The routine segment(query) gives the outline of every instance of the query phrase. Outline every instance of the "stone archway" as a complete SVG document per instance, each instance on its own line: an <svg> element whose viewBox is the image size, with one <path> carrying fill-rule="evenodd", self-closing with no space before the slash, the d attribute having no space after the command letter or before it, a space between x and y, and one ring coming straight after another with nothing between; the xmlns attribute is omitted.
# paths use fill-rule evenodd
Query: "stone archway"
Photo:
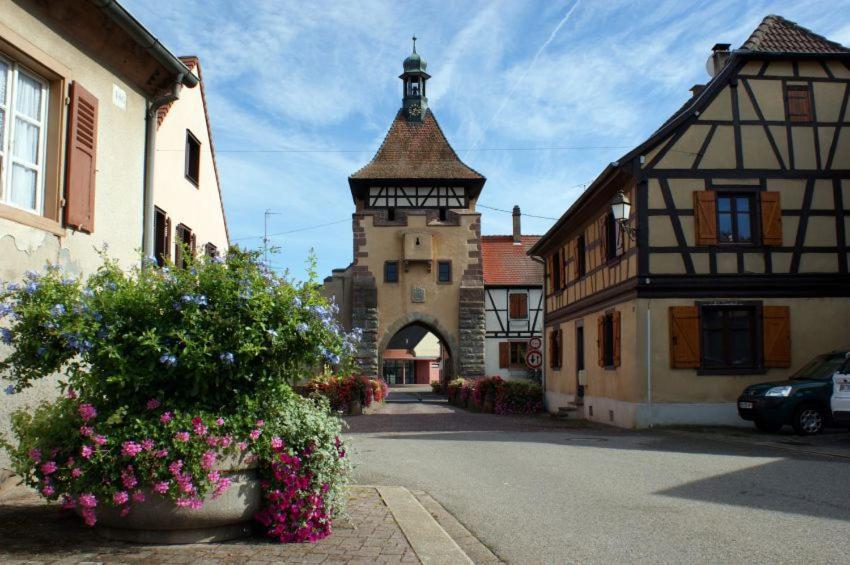
<svg viewBox="0 0 850 565"><path fill-rule="evenodd" d="M419 312L410 312L401 317L387 327L378 343L378 375L383 375L383 355L391 339L401 330L410 325L418 324L425 327L435 335L448 350L450 364L450 370L444 373L444 378L454 378L458 373L458 359L459 347L456 338L441 324L439 320L425 313Z"/></svg>

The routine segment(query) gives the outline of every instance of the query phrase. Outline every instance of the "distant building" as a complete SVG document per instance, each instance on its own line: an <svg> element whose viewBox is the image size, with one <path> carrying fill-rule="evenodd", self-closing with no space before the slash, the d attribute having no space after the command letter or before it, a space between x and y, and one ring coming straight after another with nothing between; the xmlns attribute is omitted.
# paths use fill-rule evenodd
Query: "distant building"
<svg viewBox="0 0 850 565"><path fill-rule="evenodd" d="M541 369L532 369L527 366L526 359L529 338L542 336L543 318L543 284L544 270L542 262L534 259L526 253L538 241L540 236L522 236L520 208L515 206L513 212L513 235L482 235L481 244L485 293L485 375L490 376L498 375L506 379L536 377L541 374Z"/></svg>
<svg viewBox="0 0 850 565"><path fill-rule="evenodd" d="M546 260L546 397L549 410L574 407L588 419L630 427L664 424L740 424L735 401L746 385L786 377L818 354L849 345L850 293L847 204L850 200L850 50L778 16L768 16L739 49L730 51L727 44L717 44L709 60L710 82L695 86L688 101L644 142L608 166L529 252ZM620 222L624 209L611 203L627 201L631 209Z"/></svg>

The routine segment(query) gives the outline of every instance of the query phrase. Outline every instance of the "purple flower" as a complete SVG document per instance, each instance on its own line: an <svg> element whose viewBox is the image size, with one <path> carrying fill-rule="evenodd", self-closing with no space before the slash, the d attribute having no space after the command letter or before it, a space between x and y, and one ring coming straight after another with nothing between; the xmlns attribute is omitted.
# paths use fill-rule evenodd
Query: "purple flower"
<svg viewBox="0 0 850 565"><path fill-rule="evenodd" d="M234 353L230 352L227 352L220 354L219 359L226 364L231 365L235 363Z"/></svg>
<svg viewBox="0 0 850 565"><path fill-rule="evenodd" d="M184 442L188 442L190 438L190 436L189 432L185 431L179 431L177 432L176 432L174 437L178 441Z"/></svg>
<svg viewBox="0 0 850 565"><path fill-rule="evenodd" d="M15 393L15 388L14 386L10 384L4 390L5 394L10 395L16 394Z"/></svg>
<svg viewBox="0 0 850 565"><path fill-rule="evenodd" d="M154 491L159 494L164 494L168 491L169 485L169 481L161 481L154 483L153 488Z"/></svg>
<svg viewBox="0 0 850 565"><path fill-rule="evenodd" d="M173 367L177 365L177 359L175 355L169 354L163 354L159 359L160 363L168 367Z"/></svg>
<svg viewBox="0 0 850 565"><path fill-rule="evenodd" d="M90 404L85 403L78 406L78 411L80 415L84 421L88 421L96 417L97 413L96 409Z"/></svg>
<svg viewBox="0 0 850 565"><path fill-rule="evenodd" d="M142 446L137 443L133 441L125 441L122 445L121 455L127 457L134 457L143 450Z"/></svg>
<svg viewBox="0 0 850 565"><path fill-rule="evenodd" d="M57 466L54 461L50 460L42 464L40 468L41 472L45 475L49 475L53 473L57 470Z"/></svg>
<svg viewBox="0 0 850 565"><path fill-rule="evenodd" d="M13 335L10 329L4 328L0 328L0 341L7 345L12 345Z"/></svg>
<svg viewBox="0 0 850 565"><path fill-rule="evenodd" d="M116 506L126 504L129 499L129 494L125 491L118 491L113 494L113 501Z"/></svg>
<svg viewBox="0 0 850 565"><path fill-rule="evenodd" d="M201 467L206 470L211 469L216 460L216 455L215 451L209 450L202 455L201 463Z"/></svg>
<svg viewBox="0 0 850 565"><path fill-rule="evenodd" d="M83 445L81 448L81 456L85 459L90 459L91 455L93 454L93 450L91 446L87 445Z"/></svg>
<svg viewBox="0 0 850 565"><path fill-rule="evenodd" d="M66 312L65 306L61 304L55 304L50 310L50 314L55 317L61 316L65 314Z"/></svg>
<svg viewBox="0 0 850 565"><path fill-rule="evenodd" d="M164 424L168 423L172 420L173 414L169 411L165 411L160 417L160 421Z"/></svg>
<svg viewBox="0 0 850 565"><path fill-rule="evenodd" d="M97 506L97 499L95 495L90 493L84 493L79 496L78 501L79 505L84 508L93 508Z"/></svg>
<svg viewBox="0 0 850 565"><path fill-rule="evenodd" d="M154 398L148 400L146 404L146 408L149 410L154 410L160 406L160 401Z"/></svg>

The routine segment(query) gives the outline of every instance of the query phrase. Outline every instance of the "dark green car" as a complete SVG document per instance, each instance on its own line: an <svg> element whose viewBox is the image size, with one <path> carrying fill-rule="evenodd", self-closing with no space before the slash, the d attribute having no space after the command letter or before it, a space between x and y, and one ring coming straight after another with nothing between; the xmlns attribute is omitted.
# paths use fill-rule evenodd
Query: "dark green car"
<svg viewBox="0 0 850 565"><path fill-rule="evenodd" d="M830 400L833 392L833 374L845 366L847 349L818 356L798 371L788 380L755 384L746 388L738 400L738 412L741 418L752 421L759 430L775 433L785 425L791 425L797 433L807 435L820 433L825 425L831 424Z"/></svg>

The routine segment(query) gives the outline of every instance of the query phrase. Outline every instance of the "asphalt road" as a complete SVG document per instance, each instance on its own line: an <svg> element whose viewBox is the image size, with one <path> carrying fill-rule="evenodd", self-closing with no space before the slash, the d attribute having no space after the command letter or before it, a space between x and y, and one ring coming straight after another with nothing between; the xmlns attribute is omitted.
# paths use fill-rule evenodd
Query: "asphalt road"
<svg viewBox="0 0 850 565"><path fill-rule="evenodd" d="M511 418L465 412L444 404L412 402L386 404L378 413L348 419L357 483L399 485L427 491L499 556L510 563L849 563L850 551L850 458L824 457L754 444L728 443L696 434L682 435L666 432L633 432L578 424L566 425L548 418Z"/></svg>

